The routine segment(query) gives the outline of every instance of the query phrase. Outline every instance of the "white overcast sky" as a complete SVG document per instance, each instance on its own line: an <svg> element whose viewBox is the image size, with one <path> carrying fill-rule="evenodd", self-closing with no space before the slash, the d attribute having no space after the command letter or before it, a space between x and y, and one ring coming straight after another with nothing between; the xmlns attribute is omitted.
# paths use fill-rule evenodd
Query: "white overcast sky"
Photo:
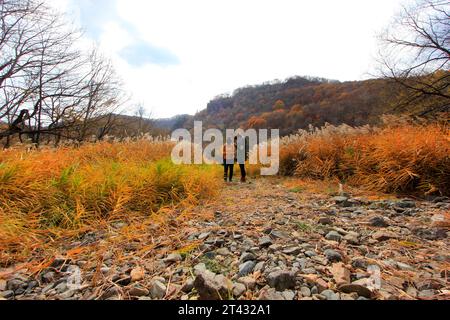
<svg viewBox="0 0 450 320"><path fill-rule="evenodd" d="M180 114L192 114L206 107L207 102L218 94L229 93L238 87L298 75L317 76L344 81L365 79L374 66L377 47L375 36L387 25L404 0L266 0L157 0L51 0L54 4L86 30L86 37L98 43L106 55L111 57L119 74L124 81L135 102L142 102L153 117L168 117Z"/></svg>

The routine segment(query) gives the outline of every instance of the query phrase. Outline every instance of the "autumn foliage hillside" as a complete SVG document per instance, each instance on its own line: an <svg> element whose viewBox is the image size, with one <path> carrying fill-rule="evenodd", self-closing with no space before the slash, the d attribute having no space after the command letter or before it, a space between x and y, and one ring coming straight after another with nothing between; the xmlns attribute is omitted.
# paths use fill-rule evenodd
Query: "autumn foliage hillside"
<svg viewBox="0 0 450 320"><path fill-rule="evenodd" d="M340 82L317 78L294 77L283 81L278 81L255 86L250 86L238 89L231 95L220 96L210 102L207 108L195 115L193 119L187 120L184 126L189 128L193 127L193 120L203 121L205 127L234 128L260 128L279 129L282 136L294 133L299 129L306 129L310 125L320 127L328 123L335 125L339 125L343 123L353 126L358 126L377 123L380 115L392 111L392 107L403 91L394 85L388 84L388 80L378 79L364 81Z"/></svg>

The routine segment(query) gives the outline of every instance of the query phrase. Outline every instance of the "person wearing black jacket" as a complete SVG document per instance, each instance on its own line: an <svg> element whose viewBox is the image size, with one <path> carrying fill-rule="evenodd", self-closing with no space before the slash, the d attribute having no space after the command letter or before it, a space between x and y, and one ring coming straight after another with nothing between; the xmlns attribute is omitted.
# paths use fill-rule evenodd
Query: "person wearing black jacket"
<svg viewBox="0 0 450 320"><path fill-rule="evenodd" d="M249 146L248 142L246 138L240 134L239 134L235 137L234 141L236 146L236 159L238 164L239 164L241 175L241 182L244 183L246 182L246 175L247 177L245 166L245 162L248 160L249 156Z"/></svg>

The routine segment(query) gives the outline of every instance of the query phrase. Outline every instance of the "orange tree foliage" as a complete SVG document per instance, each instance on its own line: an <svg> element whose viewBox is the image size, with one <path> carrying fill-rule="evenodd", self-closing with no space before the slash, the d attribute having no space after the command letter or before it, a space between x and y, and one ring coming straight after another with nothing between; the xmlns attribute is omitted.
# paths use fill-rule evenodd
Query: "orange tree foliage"
<svg viewBox="0 0 450 320"><path fill-rule="evenodd" d="M208 104L207 108L185 122L183 127L192 128L194 120L200 120L207 124L211 124L221 128L279 128L281 135L287 135L310 126L320 127L327 123L338 125L344 123L354 126L378 123L380 115L390 112L402 93L402 90L386 80L379 79L349 82L339 82L316 78L294 77L281 82L274 82L237 89L232 95L226 95L217 97Z"/></svg>

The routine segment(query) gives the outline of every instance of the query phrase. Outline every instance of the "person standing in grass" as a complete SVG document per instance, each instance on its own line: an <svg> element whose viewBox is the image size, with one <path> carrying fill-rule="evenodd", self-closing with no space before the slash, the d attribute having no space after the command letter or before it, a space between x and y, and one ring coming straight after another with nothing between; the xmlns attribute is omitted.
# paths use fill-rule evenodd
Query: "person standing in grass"
<svg viewBox="0 0 450 320"><path fill-rule="evenodd" d="M234 165L236 158L236 146L231 138L228 138L226 144L223 145L223 154L224 176L224 181L227 182L232 182L233 178L234 169Z"/></svg>
<svg viewBox="0 0 450 320"><path fill-rule="evenodd" d="M249 154L249 150L247 140L245 137L240 134L238 134L235 138L235 148L237 156L236 157L238 163L240 168L241 176L241 183L245 183L246 181L246 174L245 163L248 159Z"/></svg>

